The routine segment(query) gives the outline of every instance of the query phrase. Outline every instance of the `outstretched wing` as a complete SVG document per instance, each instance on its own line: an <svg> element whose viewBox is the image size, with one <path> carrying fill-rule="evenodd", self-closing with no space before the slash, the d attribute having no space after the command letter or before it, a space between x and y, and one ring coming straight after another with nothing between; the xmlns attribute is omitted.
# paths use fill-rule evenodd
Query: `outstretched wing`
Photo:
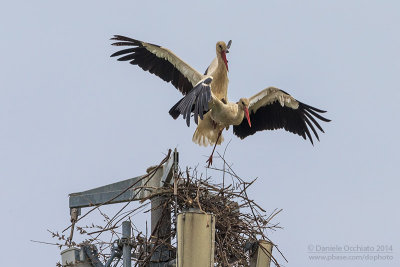
<svg viewBox="0 0 400 267"><path fill-rule="evenodd" d="M175 119L179 117L182 113L184 119L186 119L187 126L190 126L190 116L193 111L194 114L194 119L197 125L198 123L198 118L200 115L200 119L203 119L203 115L209 110L209 102L211 99L211 89L210 85L213 79L210 75L204 79L197 84L189 93L180 100L171 108L169 112L171 116Z"/></svg>
<svg viewBox="0 0 400 267"><path fill-rule="evenodd" d="M282 129L301 136L306 140L307 136L313 145L313 140L310 132L310 128L318 140L320 140L318 134L314 126L315 126L322 132L324 132L317 119L327 122L331 121L317 113L325 113L326 111L321 110L298 101L284 91L274 87L269 87L260 92L249 99L249 108L250 118L252 125L250 128L246 120L243 120L241 124L233 127L233 133L242 139L259 131L266 130L271 130Z"/></svg>
<svg viewBox="0 0 400 267"><path fill-rule="evenodd" d="M127 37L118 35L115 35L111 40L119 41L111 44L115 46L131 46L132 48L123 49L111 55L111 57L115 57L122 56L117 59L120 61L129 61L132 65L137 65L144 70L156 75L165 81L170 82L185 96L198 82L204 78L204 76L182 60L172 52L170 50L157 45L144 42Z"/></svg>

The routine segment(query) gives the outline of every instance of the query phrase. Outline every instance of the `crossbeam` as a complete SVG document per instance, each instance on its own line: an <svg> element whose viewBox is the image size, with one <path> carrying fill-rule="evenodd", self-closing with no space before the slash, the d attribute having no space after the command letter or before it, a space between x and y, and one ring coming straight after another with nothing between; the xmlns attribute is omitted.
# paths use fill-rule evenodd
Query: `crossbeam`
<svg viewBox="0 0 400 267"><path fill-rule="evenodd" d="M177 166L178 162L178 152L175 151L167 161L153 174L147 178L141 179L145 176L143 175L136 177L88 190L69 194L69 205L70 209L88 207L103 204L105 203L110 204L140 200L149 196L153 191L149 189L144 189L144 187L159 188L163 187L163 186L172 182L172 174L174 165Z"/></svg>

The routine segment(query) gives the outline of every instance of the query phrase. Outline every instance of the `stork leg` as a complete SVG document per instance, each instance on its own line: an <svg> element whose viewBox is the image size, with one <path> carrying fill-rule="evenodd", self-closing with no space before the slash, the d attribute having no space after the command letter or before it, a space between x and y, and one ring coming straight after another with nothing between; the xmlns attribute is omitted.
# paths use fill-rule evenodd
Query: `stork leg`
<svg viewBox="0 0 400 267"><path fill-rule="evenodd" d="M219 131L216 142L215 143L214 147L210 156L206 162L208 163L208 167L207 165L208 169L212 164L213 154L214 152L219 139L222 133L223 129L220 131Z"/></svg>

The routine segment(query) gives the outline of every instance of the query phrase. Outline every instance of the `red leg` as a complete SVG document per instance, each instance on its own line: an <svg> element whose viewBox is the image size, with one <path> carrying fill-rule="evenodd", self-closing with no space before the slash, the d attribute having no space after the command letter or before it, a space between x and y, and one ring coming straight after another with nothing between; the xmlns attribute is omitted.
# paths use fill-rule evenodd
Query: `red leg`
<svg viewBox="0 0 400 267"><path fill-rule="evenodd" d="M216 146L220 137L222 133L223 129L218 133L218 135L217 139L214 146L214 147L210 156L206 162L208 162L208 166L206 167L210 167L212 164L213 153L214 153Z"/></svg>

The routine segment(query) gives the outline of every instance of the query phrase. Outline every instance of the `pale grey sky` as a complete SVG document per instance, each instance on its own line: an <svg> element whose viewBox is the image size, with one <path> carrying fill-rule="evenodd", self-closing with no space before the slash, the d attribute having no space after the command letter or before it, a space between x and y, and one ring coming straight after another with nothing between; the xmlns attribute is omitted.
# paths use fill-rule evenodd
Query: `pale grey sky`
<svg viewBox="0 0 400 267"><path fill-rule="evenodd" d="M325 115L333 121L322 125L326 132L314 146L299 137L283 131L265 132L240 140L229 131L225 136L226 141L219 151L231 140L226 157L240 177L259 178L251 196L268 210L283 209L275 221L285 228L270 235L290 262L284 266L399 266L399 180L398 169L399 133L400 15L400 3L395 1L265 1L257 3L224 1L174 1L121 1L111 3L107 1L18 1L3 3L0 12L1 57L0 72L0 189L2 250L5 254L1 266L53 266L60 258L58 248L31 243L30 239L51 241L46 229L61 230L69 223L68 193L80 191L142 174L148 166L159 162L168 148L178 147L182 167L199 165L199 170L204 171L205 159L212 149L199 147L190 141L195 127L187 128L183 120L173 121L167 111L181 96L173 86L138 68L108 57L116 50L108 39L115 33L166 46L199 71L204 71L215 55L215 41L233 39L229 55L229 97L232 101L253 95L268 86L279 87L305 103L329 111ZM310 261L309 245L368 246L393 245L392 260Z"/></svg>

